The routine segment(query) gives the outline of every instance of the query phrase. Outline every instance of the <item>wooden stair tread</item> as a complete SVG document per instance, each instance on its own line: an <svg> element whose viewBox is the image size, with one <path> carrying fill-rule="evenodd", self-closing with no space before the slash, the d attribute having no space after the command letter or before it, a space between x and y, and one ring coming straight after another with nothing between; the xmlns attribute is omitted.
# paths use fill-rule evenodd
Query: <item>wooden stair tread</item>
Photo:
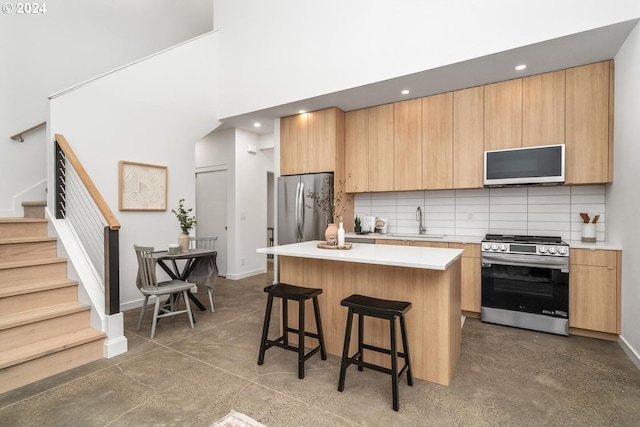
<svg viewBox="0 0 640 427"><path fill-rule="evenodd" d="M26 294L71 286L75 286L79 283L65 278L63 279L59 279L44 281L39 281L32 283L8 286L0 289L0 298Z"/></svg>
<svg viewBox="0 0 640 427"><path fill-rule="evenodd" d="M37 309L6 315L4 316L0 315L0 330L3 330L25 324L37 322L77 312L90 310L90 307L78 302L59 304Z"/></svg>
<svg viewBox="0 0 640 427"><path fill-rule="evenodd" d="M52 264L63 263L67 262L67 258L55 257L53 258L47 258L32 260L25 260L6 262L0 262L0 269L8 269L26 267L38 265L43 265Z"/></svg>
<svg viewBox="0 0 640 427"><path fill-rule="evenodd" d="M55 353L93 341L99 340L104 338L106 334L91 328L84 328L75 332L55 337L17 348L7 350L0 353L0 369L2 369Z"/></svg>
<svg viewBox="0 0 640 427"><path fill-rule="evenodd" d="M32 243L43 242L56 241L56 238L48 237L14 237L10 238L0 238L0 245L8 244L25 243Z"/></svg>
<svg viewBox="0 0 640 427"><path fill-rule="evenodd" d="M44 223L48 223L48 220L45 218L34 218L14 217L1 217L0 219L0 223L18 223L27 222Z"/></svg>

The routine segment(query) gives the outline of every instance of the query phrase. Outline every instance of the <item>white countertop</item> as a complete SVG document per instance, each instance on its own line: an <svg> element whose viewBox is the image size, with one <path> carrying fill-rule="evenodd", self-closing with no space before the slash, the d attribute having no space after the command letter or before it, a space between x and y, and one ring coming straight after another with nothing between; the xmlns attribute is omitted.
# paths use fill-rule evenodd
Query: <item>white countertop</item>
<svg viewBox="0 0 640 427"><path fill-rule="evenodd" d="M352 232L348 232L344 236L348 238L366 239L377 240L375 239L384 240L400 240L423 241L437 242L456 243L475 243L480 244L485 236L446 235L439 237L428 237L428 235L422 237L414 236L394 236L393 234L371 233L363 234L359 234Z"/></svg>
<svg viewBox="0 0 640 427"><path fill-rule="evenodd" d="M622 250L622 245L610 242L599 241L595 243L585 243L579 240L570 240L565 242L569 244L570 248L579 249L602 250Z"/></svg>
<svg viewBox="0 0 640 427"><path fill-rule="evenodd" d="M400 240L423 241L450 243L471 243L480 244L485 236L444 235L443 237L434 238L409 236L394 236L390 234L375 233L359 234L351 232L344 235L348 238L365 239L373 241L378 240ZM570 240L566 241L570 246L570 248L581 249L604 250L622 250L622 245L614 242L599 241L595 243L585 243L579 240Z"/></svg>
<svg viewBox="0 0 640 427"><path fill-rule="evenodd" d="M322 249L317 247L318 241L305 242L257 249L258 253L272 254L276 255L359 263L417 268L437 270L445 270L461 256L464 251L457 249L435 248L409 246L379 245L360 243L353 243L350 250L332 249Z"/></svg>

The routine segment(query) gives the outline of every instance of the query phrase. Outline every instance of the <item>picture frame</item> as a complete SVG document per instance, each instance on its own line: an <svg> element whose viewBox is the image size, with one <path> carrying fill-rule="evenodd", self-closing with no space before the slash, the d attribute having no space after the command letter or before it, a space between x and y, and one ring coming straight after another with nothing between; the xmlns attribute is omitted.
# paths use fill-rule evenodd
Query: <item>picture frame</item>
<svg viewBox="0 0 640 427"><path fill-rule="evenodd" d="M167 211L167 195L168 167L164 166L120 160L119 165L119 211Z"/></svg>

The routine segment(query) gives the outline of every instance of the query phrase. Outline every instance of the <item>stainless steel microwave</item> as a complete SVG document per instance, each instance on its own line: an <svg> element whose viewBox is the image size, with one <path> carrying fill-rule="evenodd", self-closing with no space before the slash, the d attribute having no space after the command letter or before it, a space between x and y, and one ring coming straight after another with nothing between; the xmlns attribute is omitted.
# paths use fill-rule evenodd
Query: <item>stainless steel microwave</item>
<svg viewBox="0 0 640 427"><path fill-rule="evenodd" d="M565 180L565 144L530 147L488 151L484 151L484 186L490 186L523 185L528 184L562 184Z"/></svg>

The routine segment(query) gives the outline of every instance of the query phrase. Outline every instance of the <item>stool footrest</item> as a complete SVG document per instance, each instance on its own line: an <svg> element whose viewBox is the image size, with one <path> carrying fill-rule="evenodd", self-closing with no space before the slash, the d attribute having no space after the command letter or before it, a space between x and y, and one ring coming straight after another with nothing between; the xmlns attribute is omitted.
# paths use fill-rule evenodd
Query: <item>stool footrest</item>
<svg viewBox="0 0 640 427"><path fill-rule="evenodd" d="M362 346L363 349L366 349L389 355L393 354L392 353L390 349L383 348L363 343ZM404 358L405 356L406 355L402 352L397 352L397 356Z"/></svg>
<svg viewBox="0 0 640 427"><path fill-rule="evenodd" d="M267 340L265 346L265 350L271 347L278 347L296 352L298 352L299 348L298 346L294 346L289 344L284 344L282 341L284 340L284 336L283 336L275 340ZM318 346L307 352L304 356L305 361L322 349Z"/></svg>

